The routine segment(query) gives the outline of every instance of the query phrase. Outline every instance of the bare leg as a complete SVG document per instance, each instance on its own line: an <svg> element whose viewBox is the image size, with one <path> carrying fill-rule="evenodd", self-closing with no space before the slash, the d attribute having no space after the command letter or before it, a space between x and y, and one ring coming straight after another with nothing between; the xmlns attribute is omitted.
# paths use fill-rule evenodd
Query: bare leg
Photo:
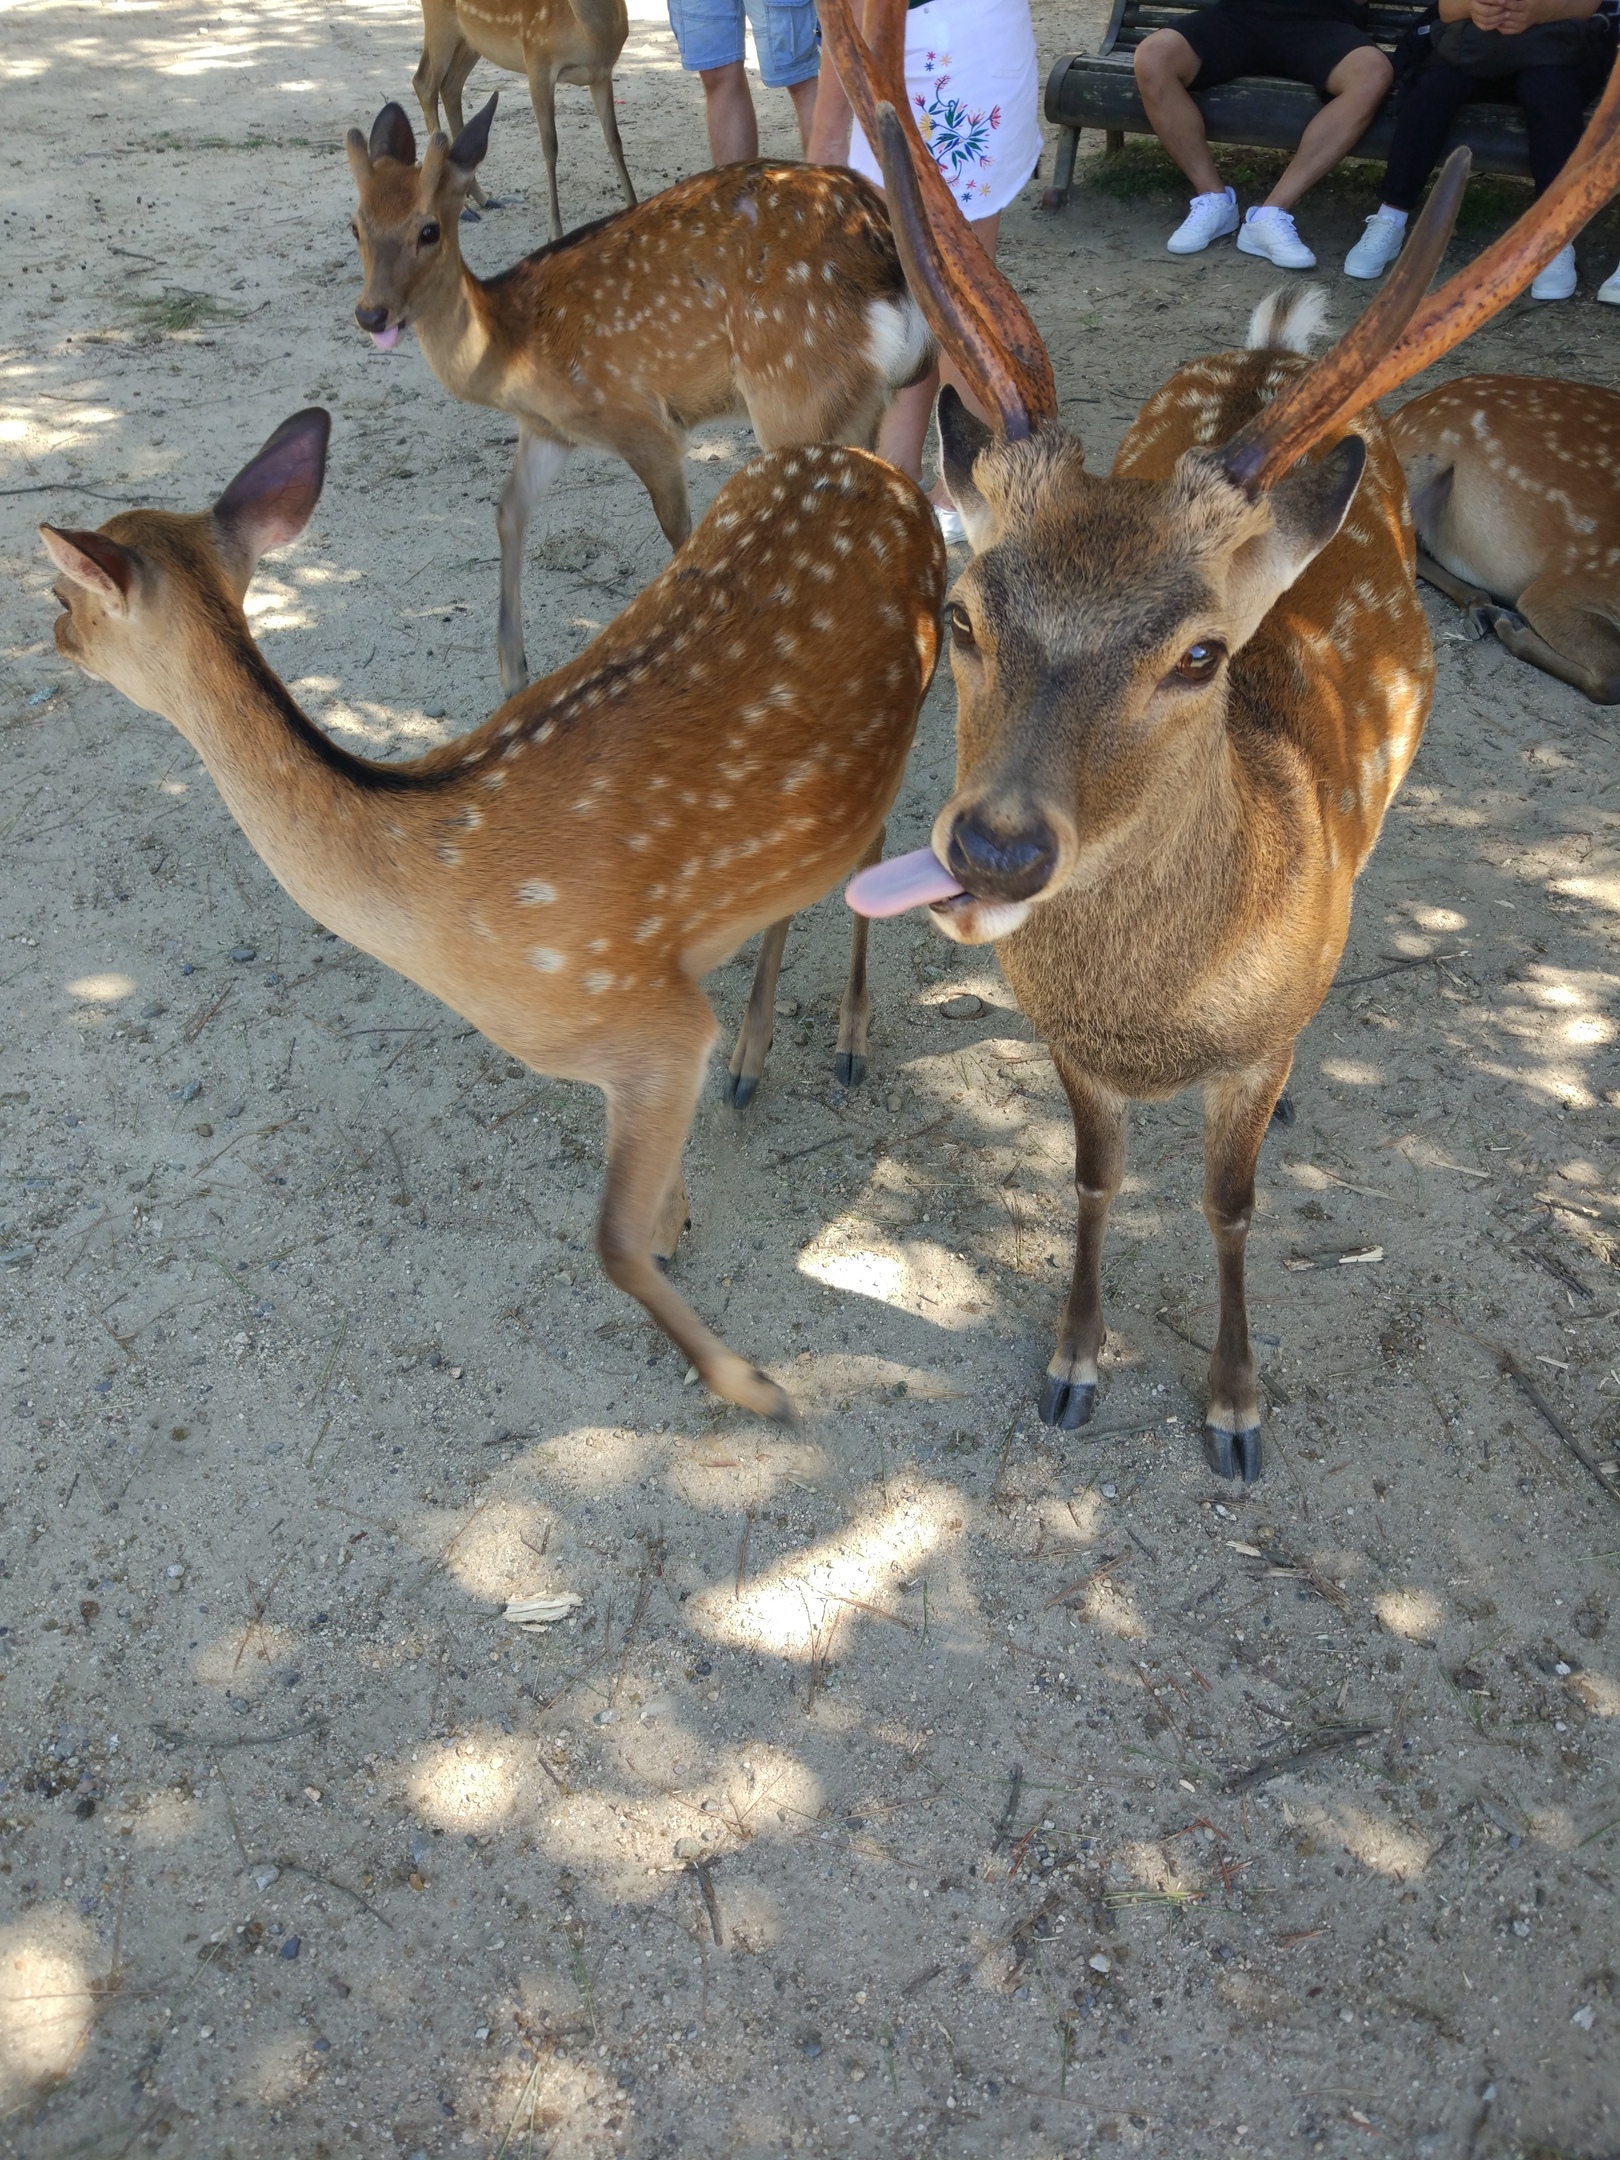
<svg viewBox="0 0 1620 2160"><path fill-rule="evenodd" d="M860 1085L865 1078L867 1045L872 1006L867 977L868 918L853 911L850 968L840 1007L840 1021L834 1069L835 1079L842 1086L852 1088ZM881 860L886 832L881 827L858 866L863 869Z"/></svg>
<svg viewBox="0 0 1620 2160"><path fill-rule="evenodd" d="M788 87L788 93L793 104L799 128L802 149L808 156L817 96L817 79L812 77Z"/></svg>
<svg viewBox="0 0 1620 2160"><path fill-rule="evenodd" d="M528 679L522 628L521 587L525 542L535 503L545 494L569 454L569 446L521 426L513 467L497 510L497 528L501 551L501 575L498 647L500 678L504 693L509 697L524 687Z"/></svg>
<svg viewBox="0 0 1620 2160"><path fill-rule="evenodd" d="M640 480L650 496L659 523L672 549L679 549L691 533L691 516L684 469L682 440L650 426L642 432L619 439L612 445Z"/></svg>
<svg viewBox="0 0 1620 2160"><path fill-rule="evenodd" d="M705 1004L685 1031L667 1014L647 1035L647 1054L632 1076L608 1086L608 1165L598 1218L597 1243L603 1267L615 1285L637 1299L696 1369L714 1394L762 1415L791 1423L795 1417L791 1401L778 1385L727 1348L680 1297L653 1260L654 1233L667 1228L680 1175L680 1157L698 1097L715 1025Z"/></svg>
<svg viewBox="0 0 1620 2160"><path fill-rule="evenodd" d="M1219 193L1223 186L1210 154L1203 116L1188 92L1202 65L1199 55L1179 32L1165 28L1154 32L1137 47L1133 57L1136 82L1146 116L1160 142L1198 194Z"/></svg>
<svg viewBox="0 0 1620 2160"><path fill-rule="evenodd" d="M774 1035L774 1001L785 944L792 919L790 915L769 926L763 935L748 1005L729 1064L729 1076L723 1092L726 1100L736 1110L744 1109L754 1097Z"/></svg>
<svg viewBox="0 0 1620 2160"><path fill-rule="evenodd" d="M759 146L757 119L743 62L739 61L699 73L705 97L705 112L712 164L717 167L758 158Z"/></svg>
<svg viewBox="0 0 1620 2160"><path fill-rule="evenodd" d="M1096 1083L1053 1049L1054 1062L1069 1098L1075 1127L1078 1218L1073 1276L1054 1355L1048 1366L1039 1404L1041 1422L1069 1431L1089 1423L1094 1411L1099 1377L1099 1359L1105 1332L1102 1310L1100 1265L1108 1213L1124 1174L1128 1106L1123 1099Z"/></svg>
<svg viewBox="0 0 1620 2160"><path fill-rule="evenodd" d="M614 104L614 86L611 75L591 83L590 91L609 152L617 170L627 206L634 207L638 199L628 171Z"/></svg>
<svg viewBox="0 0 1620 2160"><path fill-rule="evenodd" d="M1370 45L1350 51L1326 80L1331 100L1319 109L1304 131L1295 154L1266 200L1268 205L1291 210L1312 185L1344 160L1369 126L1393 83L1393 68L1385 54Z"/></svg>
<svg viewBox="0 0 1620 2160"><path fill-rule="evenodd" d="M561 240L563 233L557 178L558 143L555 113L555 81L550 71L550 62L535 54L529 59L528 78L532 103L540 135L548 185L549 238L553 241Z"/></svg>
<svg viewBox="0 0 1620 2160"><path fill-rule="evenodd" d="M1254 1482L1261 1470L1261 1438L1256 1369L1248 1330L1244 1274L1246 1240L1254 1209L1255 1167L1270 1118L1287 1080L1292 1050L1280 1062L1209 1080L1205 1086L1205 1216L1216 1245L1219 1277L1219 1327L1210 1369L1210 1400L1204 1428L1206 1453L1216 1474Z"/></svg>

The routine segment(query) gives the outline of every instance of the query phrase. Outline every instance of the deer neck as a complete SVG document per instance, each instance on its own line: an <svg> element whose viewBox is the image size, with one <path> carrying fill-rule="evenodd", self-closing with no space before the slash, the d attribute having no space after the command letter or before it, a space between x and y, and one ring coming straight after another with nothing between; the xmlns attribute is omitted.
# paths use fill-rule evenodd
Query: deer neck
<svg viewBox="0 0 1620 2160"><path fill-rule="evenodd" d="M434 374L453 395L473 402L480 401L494 362L492 313L486 289L460 258L458 250L453 267L447 263L432 292L412 312L411 321L423 354Z"/></svg>

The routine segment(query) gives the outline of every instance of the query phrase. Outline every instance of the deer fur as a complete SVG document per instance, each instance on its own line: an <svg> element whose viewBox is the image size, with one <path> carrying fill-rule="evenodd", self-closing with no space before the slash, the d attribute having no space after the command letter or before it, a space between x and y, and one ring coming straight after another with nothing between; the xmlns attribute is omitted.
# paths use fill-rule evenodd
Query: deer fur
<svg viewBox="0 0 1620 2160"><path fill-rule="evenodd" d="M250 843L300 907L430 992L535 1071L597 1085L608 1100L608 1160L596 1235L604 1269L661 1326L717 1395L773 1417L792 1415L785 1391L717 1340L659 1270L687 1215L679 1160L717 1029L699 980L749 937L814 901L875 850L937 656L945 555L932 509L907 478L860 450L814 446L757 460L731 481L674 562L577 658L505 705L473 732L408 763L380 764L351 756L304 716L252 640L241 605L258 559L302 531L320 495L329 422L317 409L286 421L208 512L122 512L97 532L40 529L58 572L56 642L63 655L174 724L198 752Z"/></svg>
<svg viewBox="0 0 1620 2160"><path fill-rule="evenodd" d="M456 135L464 128L462 93L470 71L480 57L526 78L541 140L547 178L550 237L555 241L563 237L557 178L556 86L561 82L588 87L628 206L638 201L626 163L614 106L613 72L629 31L625 0L497 0L422 0L423 49L412 81L429 135L438 130L441 95ZM481 204L486 198L475 180L468 194Z"/></svg>
<svg viewBox="0 0 1620 2160"><path fill-rule="evenodd" d="M1400 409L1390 422L1391 438L1406 471L1419 543L1419 574L1459 604L1510 651L1604 705L1620 703L1620 393L1593 385L1521 376L1470 376L1429 391Z"/></svg>

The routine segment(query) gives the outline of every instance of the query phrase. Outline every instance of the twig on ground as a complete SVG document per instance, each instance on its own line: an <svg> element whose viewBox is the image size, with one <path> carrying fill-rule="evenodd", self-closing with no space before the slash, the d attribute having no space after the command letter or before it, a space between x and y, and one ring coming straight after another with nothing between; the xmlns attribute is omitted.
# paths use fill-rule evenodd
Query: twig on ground
<svg viewBox="0 0 1620 2160"><path fill-rule="evenodd" d="M1376 1735L1381 1728L1373 1726L1350 1726L1327 1731L1294 1750L1259 1760L1240 1773L1236 1773L1225 1780L1223 1790L1231 1794L1243 1793L1316 1757L1360 1742Z"/></svg>

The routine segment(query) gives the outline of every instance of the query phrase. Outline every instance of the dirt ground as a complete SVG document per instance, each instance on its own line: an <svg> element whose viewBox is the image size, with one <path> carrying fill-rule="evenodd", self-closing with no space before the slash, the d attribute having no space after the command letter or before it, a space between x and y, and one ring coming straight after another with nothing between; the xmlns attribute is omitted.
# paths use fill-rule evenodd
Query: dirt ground
<svg viewBox="0 0 1620 2160"><path fill-rule="evenodd" d="M92 525L127 502L200 507L286 413L318 400L336 416L329 484L312 530L258 578L253 619L272 663L342 740L385 755L441 740L495 705L493 509L512 429L443 395L411 341L384 357L358 335L343 128L408 90L418 31L406 0L26 4L5 9L1 832L4 836L0 1477L0 2152L35 2156L622 2155L1403 2156L1620 2153L1620 1072L1615 1061L1620 791L1614 720L1432 607L1441 683L1427 737L1362 887L1340 984L1299 1046L1296 1125L1268 1140L1250 1278L1269 1395L1268 1474L1248 1495L1213 1481L1195 1443L1214 1297L1192 1100L1142 1114L1108 1253L1109 1360L1096 1430L1058 1439L1032 1415L1071 1250L1068 1121L1052 1070L993 967L907 921L875 932L873 1077L847 1098L829 1076L847 919L835 895L795 932L766 1086L741 1119L710 1093L693 1133L683 1284L805 1408L789 1436L705 1402L590 1252L602 1124L595 1095L535 1078L297 912L248 849L180 737L58 662L36 518ZM1233 341L1274 274L1228 249L1172 263L1173 197L1141 176L1042 216L1037 184L1007 216L1005 258L1053 349L1066 416L1105 460L1138 402L1178 360ZM581 455L537 520L527 588L531 661L573 654L664 560L649 504L625 470ZM1613 379L1620 321L1587 298L1618 246L1611 229L1584 241L1577 303L1514 309L1454 362ZM631 168L645 191L704 162L699 104L660 21L636 20L619 79ZM503 203L464 238L489 269L544 238L541 162L521 86L508 77L487 174ZM952 694L931 694L890 849L919 845L950 779ZM562 191L571 221L616 205L589 101L565 95ZM1331 264L1366 209L1366 175L1316 197L1302 222ZM749 450L741 430L711 429L692 455L699 504ZM555 1590L583 1600L572 1620L530 1635L502 1617L508 1598ZM1041 5L1042 67L1096 21ZM729 1028L749 981L745 953L712 986ZM767 149L790 149L786 98L765 98ZM1327 275L1340 319L1365 294Z"/></svg>

